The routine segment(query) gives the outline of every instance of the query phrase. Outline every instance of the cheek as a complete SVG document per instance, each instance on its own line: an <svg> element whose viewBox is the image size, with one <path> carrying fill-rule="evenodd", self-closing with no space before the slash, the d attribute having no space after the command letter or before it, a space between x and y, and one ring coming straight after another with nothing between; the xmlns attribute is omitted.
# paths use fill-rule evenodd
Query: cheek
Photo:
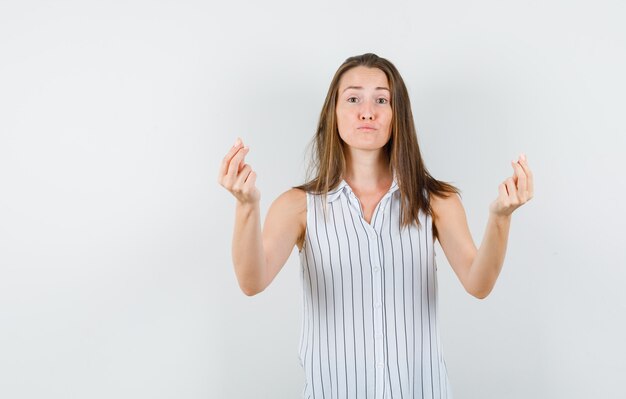
<svg viewBox="0 0 626 399"><path fill-rule="evenodd" d="M393 115L391 111L389 111L385 116L385 124L390 128L391 128L392 118L393 120Z"/></svg>
<svg viewBox="0 0 626 399"><path fill-rule="evenodd" d="M348 117L346 116L345 112L343 112L340 110L339 109L336 113L336 121L338 126L343 126L347 124Z"/></svg>

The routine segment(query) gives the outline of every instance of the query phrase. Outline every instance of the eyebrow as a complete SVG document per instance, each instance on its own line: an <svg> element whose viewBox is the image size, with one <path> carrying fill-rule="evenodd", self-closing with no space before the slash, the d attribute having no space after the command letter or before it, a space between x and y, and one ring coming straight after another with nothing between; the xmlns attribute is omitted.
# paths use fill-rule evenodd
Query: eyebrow
<svg viewBox="0 0 626 399"><path fill-rule="evenodd" d="M361 86L348 86L347 89L346 87L342 93L349 89L363 89L363 87ZM385 90L390 91L387 87L376 87L375 90Z"/></svg>

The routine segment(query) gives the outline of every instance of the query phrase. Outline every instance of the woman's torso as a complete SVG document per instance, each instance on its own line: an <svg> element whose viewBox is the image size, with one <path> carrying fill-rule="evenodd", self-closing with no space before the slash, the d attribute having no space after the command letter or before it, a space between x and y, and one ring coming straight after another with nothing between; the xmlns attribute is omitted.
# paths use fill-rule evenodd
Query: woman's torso
<svg viewBox="0 0 626 399"><path fill-rule="evenodd" d="M306 194L306 227L300 256L303 293L303 318L298 357L306 375L303 398L451 398L450 390L438 332L436 268L431 217L421 211L419 228L416 224L401 228L399 191L395 179L374 210L369 224L358 198L345 181L329 193L325 205L321 195ZM328 213L324 218L324 204Z"/></svg>

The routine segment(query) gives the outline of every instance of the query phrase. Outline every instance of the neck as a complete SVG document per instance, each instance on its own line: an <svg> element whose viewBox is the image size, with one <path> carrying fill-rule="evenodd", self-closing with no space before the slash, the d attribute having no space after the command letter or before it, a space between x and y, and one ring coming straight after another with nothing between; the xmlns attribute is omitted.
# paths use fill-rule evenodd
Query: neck
<svg viewBox="0 0 626 399"><path fill-rule="evenodd" d="M351 187L357 188L361 191L374 191L378 190L382 187L389 188L393 179L393 174L389 167L389 161L382 150L376 151L366 151L347 148L345 152L346 164L346 169L344 178Z"/></svg>

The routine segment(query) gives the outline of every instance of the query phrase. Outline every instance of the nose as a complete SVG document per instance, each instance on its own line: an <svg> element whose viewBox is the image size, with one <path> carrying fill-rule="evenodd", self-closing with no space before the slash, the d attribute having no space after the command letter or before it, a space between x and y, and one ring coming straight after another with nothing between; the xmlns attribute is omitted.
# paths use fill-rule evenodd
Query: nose
<svg viewBox="0 0 626 399"><path fill-rule="evenodd" d="M372 120L374 119L374 115L371 107L369 104L365 104L360 111L360 119L363 120Z"/></svg>

